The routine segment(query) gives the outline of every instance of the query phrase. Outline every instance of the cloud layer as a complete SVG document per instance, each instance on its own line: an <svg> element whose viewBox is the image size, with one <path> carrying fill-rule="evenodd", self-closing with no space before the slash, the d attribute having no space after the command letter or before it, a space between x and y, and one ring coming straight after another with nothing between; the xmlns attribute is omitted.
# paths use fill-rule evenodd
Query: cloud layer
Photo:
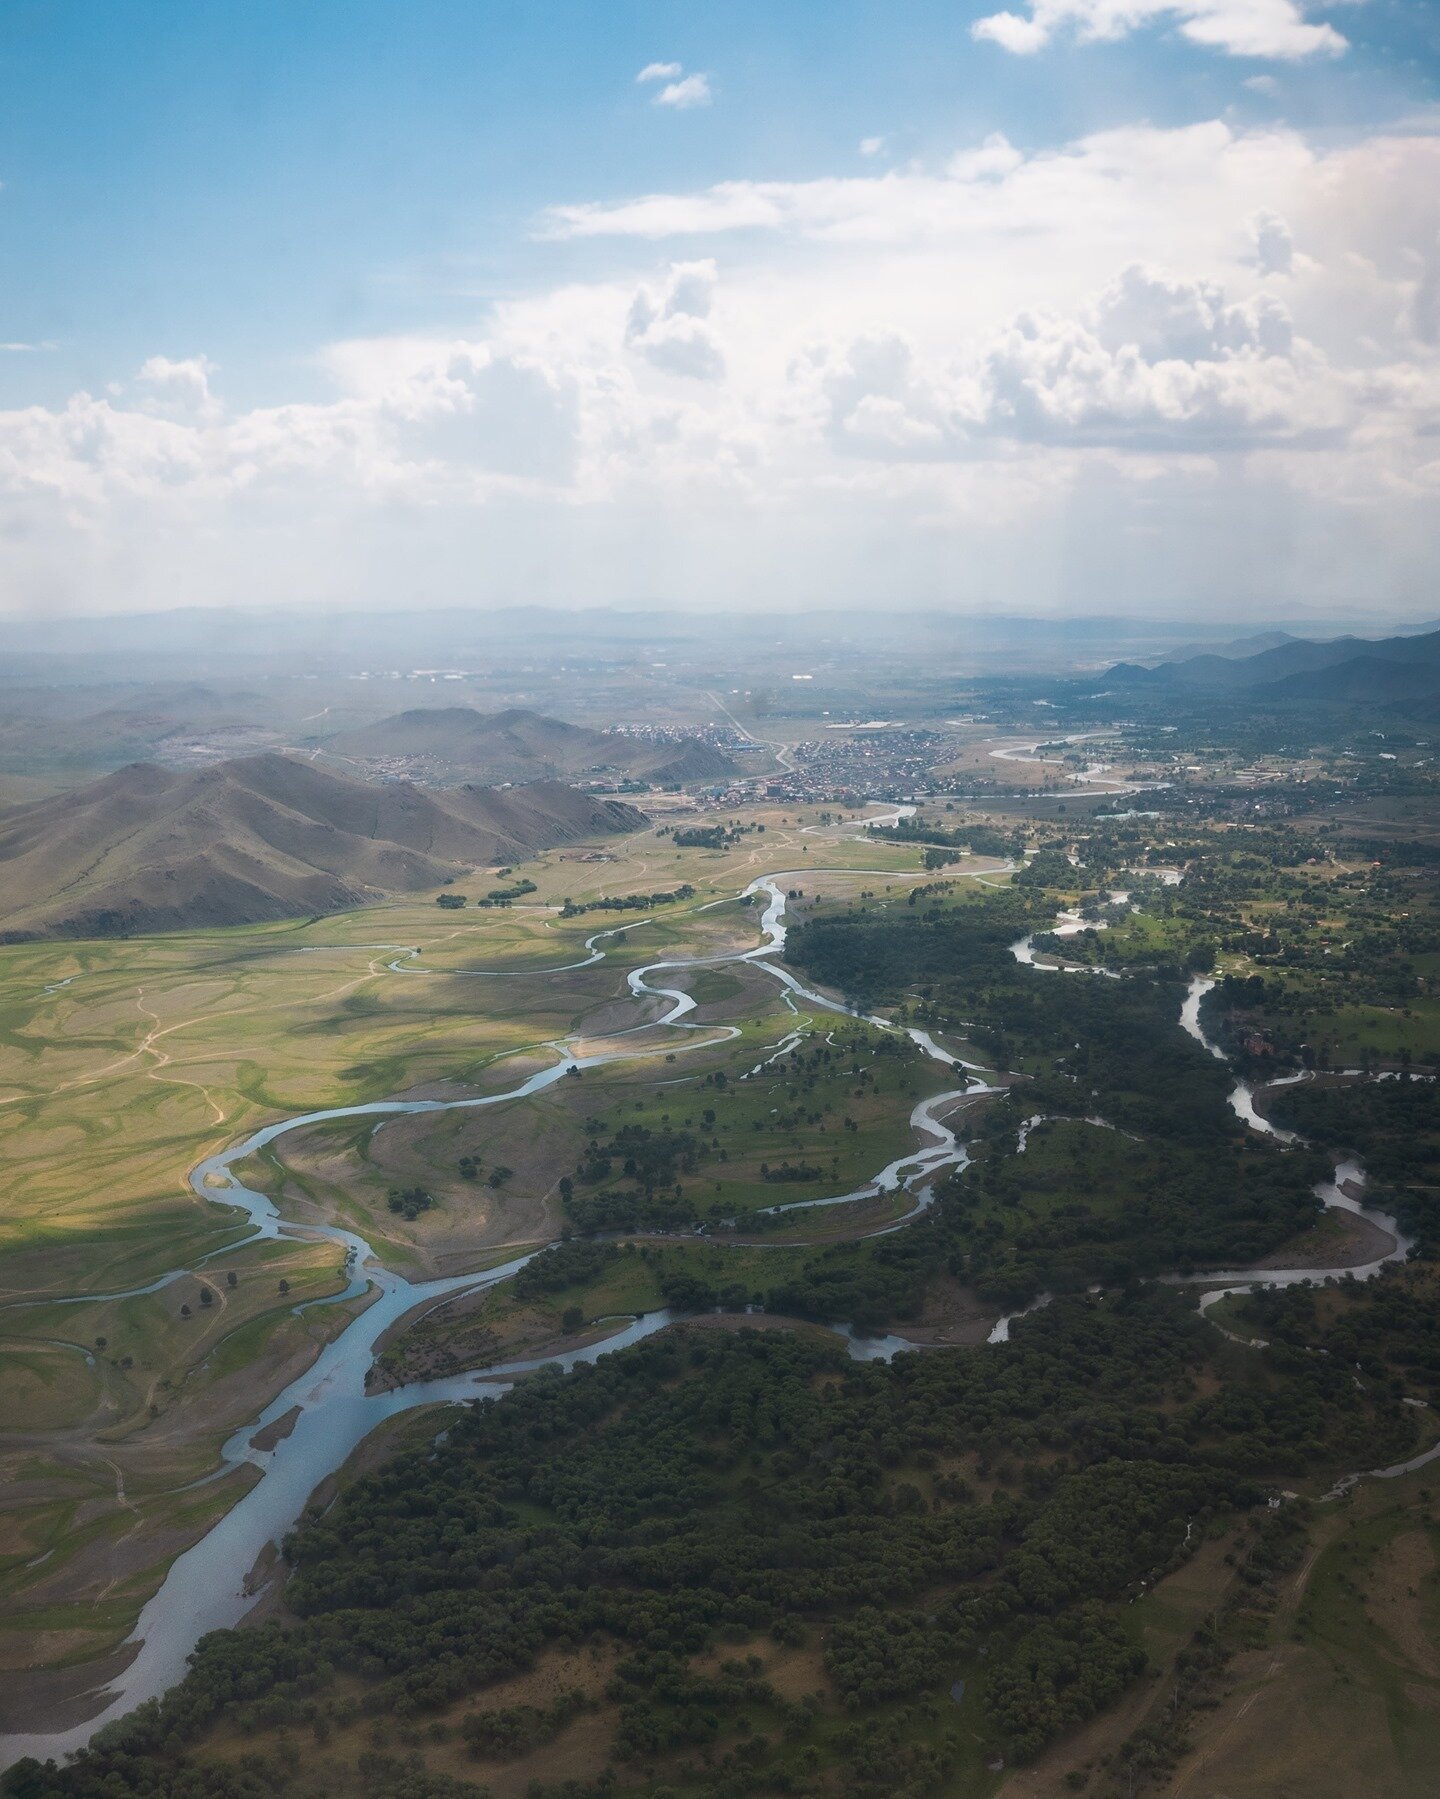
<svg viewBox="0 0 1440 1799"><path fill-rule="evenodd" d="M731 601L868 599L1153 606L1202 596L1308 607L1331 600L1424 604L1440 483L1440 140L1395 134L1324 147L1289 129L1244 133L1220 121L1182 128L1127 127L1029 155L999 136L957 149L944 164L807 182L748 182L553 208L535 227L585 271L493 306L470 331L335 342L316 353L327 396L237 410L225 404L226 370L169 345L108 391L0 413L0 575L32 604L179 604L194 600L441 597ZM643 72L648 86L676 78L661 64Z"/></svg>
<svg viewBox="0 0 1440 1799"><path fill-rule="evenodd" d="M1115 41L1146 25L1177 24L1182 35L1193 43L1234 56L1295 61L1317 56L1334 57L1348 49L1347 41L1331 24L1308 22L1297 0L1030 0L1026 14L1004 11L981 18L972 28L973 38L989 41L1016 55L1030 55L1043 49L1058 35L1071 32L1082 42Z"/></svg>

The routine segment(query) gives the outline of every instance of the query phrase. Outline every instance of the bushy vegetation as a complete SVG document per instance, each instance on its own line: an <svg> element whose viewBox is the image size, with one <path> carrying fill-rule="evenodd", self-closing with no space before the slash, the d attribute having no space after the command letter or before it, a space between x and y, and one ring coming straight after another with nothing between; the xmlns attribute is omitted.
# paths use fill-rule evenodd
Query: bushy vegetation
<svg viewBox="0 0 1440 1799"><path fill-rule="evenodd" d="M322 1782L271 1791L323 1792L323 1743L358 1681L363 1716L409 1724L470 1704L461 1732L480 1757L505 1758L563 1728L584 1702L565 1694L550 1707L476 1708L475 1695L555 1648L612 1641L622 1652L609 1687L614 1791L632 1790L640 1767L668 1757L677 1789L706 1797L787 1790L806 1766L833 1768L846 1795L933 1792L959 1746L935 1735L925 1706L959 1677L975 1683L982 1739L1019 1761L1114 1699L1145 1667L1126 1624L1126 1599L1186 1556L1195 1521L1260 1504L1266 1480L1342 1455L1356 1437L1401 1449L1413 1438L1413 1418L1388 1391L1357 1386L1337 1359L1277 1352L1234 1379L1220 1341L1171 1290L1152 1290L1061 1301L1025 1320L1010 1345L856 1365L819 1340L766 1333L671 1335L477 1407L435 1447L402 1457L362 1480L286 1543L295 1628L272 1625L206 1637L184 1684L106 1733L71 1770L20 1766L10 1790L44 1799L219 1793L249 1799L248 1774L205 1760L206 1734L218 1720L245 1736L299 1729L316 1738ZM723 1641L800 1642L820 1626L830 1697L800 1705L781 1698L765 1674L767 1652L696 1667L694 1657ZM435 1776L400 1763L384 1772L429 1795Z"/></svg>
<svg viewBox="0 0 1440 1799"><path fill-rule="evenodd" d="M962 1031L1001 1067L1017 1068L1025 1077L1011 1099L994 1105L972 1153L975 1165L943 1182L940 1205L896 1256L912 1278L884 1283L899 1318L914 1302L920 1260L962 1276L998 1304L1022 1303L1043 1290L1067 1290L1175 1269L1231 1265L1260 1256L1313 1222L1320 1210L1312 1187L1329 1170L1323 1158L1301 1150L1281 1156L1243 1129L1226 1104L1232 1073L1177 1028L1184 987L1177 969L1138 969L1120 979L1041 975L1017 962L1010 947L1032 915L1030 901L1012 893L977 903L933 904L915 918L850 909L814 919L791 934L786 953L812 976L856 992L865 1003L904 1007L925 1024ZM1014 1155L1017 1125L1027 1113L1079 1121L1098 1114L1113 1130L1103 1133L1075 1124L1062 1157ZM828 1275L849 1298L855 1284L832 1266ZM837 1262L871 1261L874 1252L860 1251ZM812 1291L801 1309L813 1316L817 1297Z"/></svg>
<svg viewBox="0 0 1440 1799"><path fill-rule="evenodd" d="M531 880L523 878L507 885L488 890L486 895L476 903L481 908L506 907L516 900L536 891L536 884Z"/></svg>
<svg viewBox="0 0 1440 1799"><path fill-rule="evenodd" d="M529 1300L558 1292L594 1280L620 1259L621 1250L618 1244L581 1240L559 1243L536 1255L517 1273L511 1285L518 1299Z"/></svg>
<svg viewBox="0 0 1440 1799"><path fill-rule="evenodd" d="M568 897L564 901L559 915L563 918L570 918L591 912L607 912L645 910L693 898L695 890L689 883L682 883L672 890L612 897L577 903Z"/></svg>
<svg viewBox="0 0 1440 1799"><path fill-rule="evenodd" d="M977 823L954 829L949 829L924 820L906 818L875 831L877 841L907 843L946 848L986 856L1008 856L1023 847L1023 834L1004 831L994 826Z"/></svg>
<svg viewBox="0 0 1440 1799"><path fill-rule="evenodd" d="M1269 1105L1275 1120L1332 1150L1359 1153L1370 1177L1369 1201L1396 1215L1417 1240L1415 1253L1428 1260L1440 1260L1440 1083L1432 1078L1400 1078L1342 1084L1298 1085L1275 1089Z"/></svg>
<svg viewBox="0 0 1440 1799"><path fill-rule="evenodd" d="M421 1186L413 1185L406 1188L393 1187L389 1190L387 1198L388 1209L393 1213L403 1216L407 1221L415 1221L421 1213L434 1207L436 1203L434 1196Z"/></svg>
<svg viewBox="0 0 1440 1799"><path fill-rule="evenodd" d="M721 825L676 828L672 838L676 847L691 847L709 849L721 849L738 838L738 833L731 832Z"/></svg>

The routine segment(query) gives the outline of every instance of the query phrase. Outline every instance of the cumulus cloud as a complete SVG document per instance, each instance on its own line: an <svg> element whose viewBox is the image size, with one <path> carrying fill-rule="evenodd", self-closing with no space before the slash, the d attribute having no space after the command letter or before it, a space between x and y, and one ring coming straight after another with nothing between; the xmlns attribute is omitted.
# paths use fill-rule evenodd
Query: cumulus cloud
<svg viewBox="0 0 1440 1799"><path fill-rule="evenodd" d="M957 152L949 161L946 172L950 180L957 182L975 182L1007 176L1021 167L1025 160L1023 154L1013 146L1002 132L988 134L979 147Z"/></svg>
<svg viewBox="0 0 1440 1799"><path fill-rule="evenodd" d="M667 83L654 95L654 104L677 110L686 110L708 106L712 103L713 95L708 74L700 72Z"/></svg>
<svg viewBox="0 0 1440 1799"><path fill-rule="evenodd" d="M1127 268L1099 295L1089 313L1089 323L1098 340L1112 350L1134 348L1147 362L1213 360L1249 352L1278 356L1289 352L1293 336L1290 317L1279 303L1263 293L1244 303L1229 303L1222 288L1213 282L1178 279L1163 271L1136 264Z"/></svg>
<svg viewBox="0 0 1440 1799"><path fill-rule="evenodd" d="M138 372L136 382L143 392L142 406L147 410L166 414L208 416L220 410L210 390L210 379L215 367L204 355L177 360L155 354L147 359Z"/></svg>
<svg viewBox="0 0 1440 1799"><path fill-rule="evenodd" d="M1167 283L1152 323L1156 329L1148 350L1127 335L1117 340L1104 296L1088 322L1023 315L995 342L986 359L987 427L1035 442L1194 453L1230 449L1319 446L1337 441L1352 415L1345 390L1310 346L1293 342L1288 319L1276 311L1225 306L1212 291L1196 290L1182 300L1176 285Z"/></svg>
<svg viewBox="0 0 1440 1799"><path fill-rule="evenodd" d="M564 209L542 221L547 234L588 238L582 274L497 301L468 332L395 334L326 346L314 360L333 388L324 397L232 412L206 359L158 357L105 393L0 412L0 576L15 593L125 567L159 593L234 598L263 574L269 592L391 595L440 541L454 546L457 598L490 591L501 570L527 592L620 600L641 588L699 599L734 588L855 600L882 580L940 602L972 580L977 598L1054 598L1059 565L1145 602L1180 571L1197 581L1222 553L1309 599L1362 579L1376 597L1416 581L1433 551L1440 384L1440 140L1422 135L1327 140L1212 121L1180 128L1124 127L1034 153L995 135L936 162L801 182L748 182ZM684 233L687 253L636 277L649 243ZM1107 559L1120 540L1156 546L1118 568Z"/></svg>
<svg viewBox="0 0 1440 1799"><path fill-rule="evenodd" d="M1329 24L1308 22L1296 0L1030 0L1028 14L1004 11L981 18L972 26L972 36L1018 55L1034 54L1047 46L1058 33L1072 29L1081 42L1114 41L1145 25L1175 22L1189 41L1233 55L1292 61L1320 55L1337 56L1348 48L1347 40Z"/></svg>
<svg viewBox="0 0 1440 1799"><path fill-rule="evenodd" d="M1253 244L1253 262L1262 274L1286 275L1292 272L1294 264L1294 246L1293 235L1286 221L1273 211L1263 209L1253 215L1249 223Z"/></svg>
<svg viewBox="0 0 1440 1799"><path fill-rule="evenodd" d="M878 155L885 149L887 139L883 136L877 135L864 137L860 140L858 148L861 155L868 158Z"/></svg>
<svg viewBox="0 0 1440 1799"><path fill-rule="evenodd" d="M624 338L626 347L662 371L701 380L717 380L724 374L725 359L707 323L718 279L716 263L709 259L672 265L664 287L658 293L644 286L634 296L626 322Z"/></svg>
<svg viewBox="0 0 1440 1799"><path fill-rule="evenodd" d="M993 453L994 442L1181 454L1334 443L1355 414L1351 387L1312 346L1297 339L1285 308L1266 294L1231 302L1213 282L1188 281L1143 265L1131 265L1074 317L1026 310L958 356L921 357L911 342L897 335L858 338L834 364L819 363L829 442L842 453L884 460L976 459Z"/></svg>
<svg viewBox="0 0 1440 1799"><path fill-rule="evenodd" d="M465 476L476 471L550 484L567 484L574 476L578 446L578 402L575 382L530 359L497 354L483 346L465 346L452 353L442 369L387 396L387 407L397 426L397 445L404 456L437 463L450 473Z"/></svg>
<svg viewBox="0 0 1440 1799"><path fill-rule="evenodd" d="M643 84L655 81L670 81L683 75L683 64L675 62L652 61L641 69L635 77L636 84Z"/></svg>

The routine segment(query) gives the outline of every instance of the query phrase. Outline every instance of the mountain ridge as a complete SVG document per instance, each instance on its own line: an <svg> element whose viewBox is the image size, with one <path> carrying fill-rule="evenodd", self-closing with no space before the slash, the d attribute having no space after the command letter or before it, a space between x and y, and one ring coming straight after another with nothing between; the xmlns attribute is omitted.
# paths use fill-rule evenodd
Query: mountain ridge
<svg viewBox="0 0 1440 1799"><path fill-rule="evenodd" d="M1152 667L1124 662L1112 665L1104 677L1121 685L1159 689L1185 688L1247 695L1276 700L1331 700L1335 702L1403 706L1432 699L1440 692L1440 629L1373 640L1350 636L1321 641L1295 638L1240 659L1210 653Z"/></svg>
<svg viewBox="0 0 1440 1799"><path fill-rule="evenodd" d="M641 828L645 817L632 807L547 780L499 790L466 785L434 791L405 782L370 783L273 751L180 773L147 763L130 764L92 784L0 812L0 940L125 934L252 923L372 903L390 894L435 888L485 864L524 859L538 850Z"/></svg>
<svg viewBox="0 0 1440 1799"><path fill-rule="evenodd" d="M738 771L733 760L694 736L678 742L655 742L618 732L601 732L516 706L488 714L466 705L412 709L332 735L322 746L325 755L355 761L428 758L482 781L573 777L607 770L664 784L729 777Z"/></svg>

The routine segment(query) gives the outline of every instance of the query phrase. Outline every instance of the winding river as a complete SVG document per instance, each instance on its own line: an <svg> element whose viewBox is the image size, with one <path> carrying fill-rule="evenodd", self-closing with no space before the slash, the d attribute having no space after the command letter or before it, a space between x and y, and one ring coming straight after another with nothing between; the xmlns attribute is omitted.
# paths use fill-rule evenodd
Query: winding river
<svg viewBox="0 0 1440 1799"><path fill-rule="evenodd" d="M344 1291L319 1304L335 1304L373 1292L376 1298L325 1347L316 1362L222 1445L220 1467L196 1485L213 1483L249 1464L259 1478L202 1539L175 1560L160 1588L144 1606L128 1644L133 1659L96 1698L93 1716L65 1730L0 1737L0 1766L26 1755L55 1757L84 1746L96 1729L180 1681L196 1641L208 1631L237 1625L259 1598L246 1577L296 1521L313 1491L385 1420L417 1406L501 1396L523 1374L550 1363L566 1370L620 1350L682 1319L668 1310L652 1312L598 1343L535 1360L519 1360L375 1393L365 1389L381 1336L408 1312L510 1279L531 1257L525 1254L482 1272L414 1282L381 1264L362 1235L339 1226L289 1223L266 1195L243 1185L235 1166L288 1133L338 1119L488 1108L539 1092L581 1069L666 1053L653 1045L575 1056L564 1040L554 1043L555 1061L503 1093L455 1100L392 1100L313 1111L268 1124L195 1166L188 1179L197 1197L242 1211L252 1229L242 1243L282 1237L333 1242L344 1250L350 1279ZM637 1001L668 1000L662 1016L611 1036L611 1040L668 1027L696 1034L671 1054L735 1038L736 1027L695 1023L693 996L662 984L666 973L728 963L752 963L810 1006L895 1030L892 1022L816 992L774 960L785 947L785 894L779 883L803 873L785 870L750 882L741 898L765 897L759 946L729 955L660 961L630 972L626 984ZM940 1113L963 1099L997 1090L978 1077L983 1071L940 1047L928 1032L910 1027L904 1032L926 1056L969 1076L963 1084L917 1103L910 1122L927 1144L895 1160L855 1192L775 1207L778 1212L839 1205L903 1188L916 1196L911 1211L871 1235L901 1228L930 1204L939 1172L967 1164L966 1151ZM1353 1210L1394 1237L1394 1250L1365 1268L1224 1273L1168 1277L1183 1285L1227 1283L1201 1301L1205 1307L1226 1293L1350 1272L1364 1279L1409 1252L1394 1220L1362 1206L1346 1191L1364 1180L1357 1166L1344 1163L1319 1191L1326 1204ZM885 1359L913 1346L898 1336L866 1336L840 1325L849 1353L858 1360ZM1189 989L1180 1023L1213 1054L1222 1055L1199 1028L1199 1006L1208 984L1198 979ZM1253 1094L1240 1082L1230 1101L1244 1121L1282 1141L1291 1140L1253 1110ZM560 967L585 967L603 958L600 940L638 927L632 922L586 940L586 958ZM254 1447L256 1433L294 1413L293 1428L268 1450ZM1011 947L1018 960L1040 970L1028 938ZM419 975L411 951L400 950L393 972ZM152 1292L191 1271L181 1268L135 1292ZM1437 1449L1397 1469L1369 1471L1384 1478L1440 1455ZM989 1341L1008 1341L1011 1316L996 1324ZM1080 926L1062 914L1057 935ZM462 970L475 977L505 971Z"/></svg>
<svg viewBox="0 0 1440 1799"><path fill-rule="evenodd" d="M1231 1283L1201 1297L1202 1311L1230 1293L1249 1291L1257 1286L1285 1286L1349 1275L1362 1280L1372 1278L1388 1265L1406 1260L1413 1245L1393 1216L1364 1205L1355 1195L1364 1187L1367 1175L1358 1161L1348 1158L1337 1163L1332 1179L1319 1183L1314 1191L1327 1208L1346 1211L1358 1216L1392 1239L1392 1249L1371 1262L1339 1269L1269 1269L1258 1281L1253 1270L1219 1271L1200 1276L1165 1277L1174 1284ZM1286 1148L1304 1141L1297 1133L1278 1126L1256 1109L1254 1086L1238 1079L1227 1096L1230 1107L1244 1123ZM1213 1056L1224 1061L1224 1051L1206 1036L1200 1020L1200 1004L1216 984L1212 978L1198 975L1191 979L1181 1013L1181 1027ZM1283 1077L1272 1086L1290 1085L1297 1077Z"/></svg>
<svg viewBox="0 0 1440 1799"><path fill-rule="evenodd" d="M610 1040L668 1027L697 1034L671 1051L652 1045L577 1055L556 1041L555 1061L503 1093L463 1099L382 1101L311 1111L268 1124L194 1166L188 1180L197 1197L242 1211L251 1227L248 1236L215 1253L232 1254L246 1243L282 1237L329 1241L344 1249L350 1279L344 1291L319 1304L336 1304L374 1291L374 1301L330 1342L313 1365L224 1443L219 1468L195 1485L211 1484L249 1464L260 1477L203 1538L174 1561L162 1585L143 1608L128 1644L134 1658L97 1698L95 1715L67 1730L0 1737L0 1761L55 1756L83 1747L95 1730L180 1681L198 1637L238 1623L259 1598L246 1576L295 1523L312 1491L385 1419L418 1406L499 1396L522 1374L551 1363L567 1369L626 1347L679 1320L669 1310L650 1313L600 1342L538 1360L522 1360L379 1392L365 1390L380 1338L405 1314L463 1292L480 1290L512 1277L531 1257L523 1255L483 1272L415 1282L379 1263L365 1237L341 1226L289 1223L265 1194L244 1185L234 1170L238 1164L292 1131L347 1118L482 1109L525 1098L585 1068L705 1047L740 1035L735 1026L697 1024L687 1017L697 1006L691 994L662 984L664 974L732 962L759 966L809 1005L894 1029L888 1020L862 1013L811 989L770 960L784 948L786 898L779 882L803 871L784 871L751 881L741 898L765 897L759 946L727 955L662 961L629 972L626 983L637 1001L667 1000L663 1015L612 1035ZM967 1160L964 1147L938 1114L949 1104L991 1089L974 1079L916 1104L911 1123L929 1143L889 1164L861 1189L829 1199L774 1207L777 1212L850 1202L901 1188L916 1192L914 1208L882 1231L899 1228L931 1203L934 1176ZM854 1359L886 1358L909 1345L900 1337L864 1335L839 1327ZM950 1067L971 1069L919 1029L906 1032L926 1055ZM254 1436L294 1412L293 1428L268 1451L254 1447ZM604 956L598 945L606 930L586 941L587 958L563 967L584 967ZM133 1292L153 1292L193 1271L179 1268ZM422 972L397 960L394 973Z"/></svg>

